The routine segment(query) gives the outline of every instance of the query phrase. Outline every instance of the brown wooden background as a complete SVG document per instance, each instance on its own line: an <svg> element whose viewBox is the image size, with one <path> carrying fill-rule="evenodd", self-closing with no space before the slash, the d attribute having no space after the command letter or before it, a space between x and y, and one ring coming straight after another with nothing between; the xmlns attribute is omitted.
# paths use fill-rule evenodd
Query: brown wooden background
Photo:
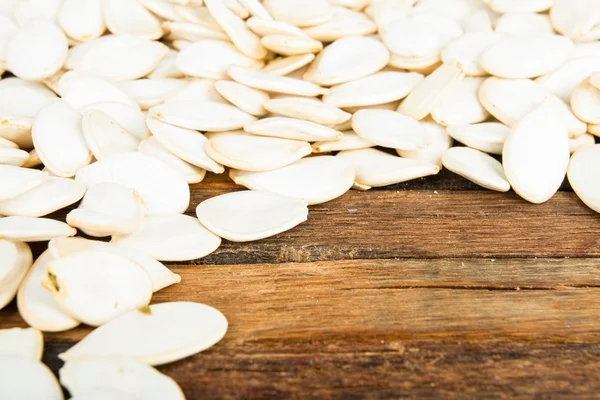
<svg viewBox="0 0 600 400"><path fill-rule="evenodd" d="M336 201L311 207L309 221L293 230L266 240L239 244L227 243L205 259L171 266L184 280L156 294L153 301L192 300L206 303L223 311L230 321L230 330L223 341L202 354L159 368L177 380L189 399L252 399L473 398L540 399L600 397L600 217L582 204L566 185L550 202L534 206L514 195L481 190L465 180L445 171L436 176L369 192L352 191ZM56 371L61 365L56 356L90 331L84 327L63 333L46 335L45 361ZM214 195L238 189L223 177L210 176L206 181L193 187L192 216L197 203ZM24 326L13 303L0 313L0 327Z"/></svg>

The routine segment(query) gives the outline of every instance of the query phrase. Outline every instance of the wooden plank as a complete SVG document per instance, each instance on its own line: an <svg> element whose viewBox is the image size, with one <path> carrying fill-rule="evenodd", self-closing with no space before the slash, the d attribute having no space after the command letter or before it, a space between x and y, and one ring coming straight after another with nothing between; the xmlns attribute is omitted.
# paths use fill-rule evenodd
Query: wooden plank
<svg viewBox="0 0 600 400"><path fill-rule="evenodd" d="M393 336L405 340L452 338L471 339L542 338L546 340L600 340L600 321L597 316L600 299L600 274L595 260L454 260L401 260L347 261L276 265L181 266L173 268L182 276L182 283L155 293L154 302L185 300L207 303L223 311L230 321L228 341L240 344L247 341L313 337ZM49 340L78 340L90 330L79 328L68 332L48 335ZM14 308L9 308L0 318L0 328L22 324Z"/></svg>
<svg viewBox="0 0 600 400"><path fill-rule="evenodd" d="M226 348L218 346L191 358L158 368L176 379L189 399L289 399L383 399L498 398L503 399L596 398L600 388L600 348L597 343L522 343L499 341L461 342L401 341L391 338L373 340L357 337L351 340L329 339L322 341L308 340L292 342L288 340L257 342ZM56 354L69 346L65 344L51 347L43 359L57 370Z"/></svg>

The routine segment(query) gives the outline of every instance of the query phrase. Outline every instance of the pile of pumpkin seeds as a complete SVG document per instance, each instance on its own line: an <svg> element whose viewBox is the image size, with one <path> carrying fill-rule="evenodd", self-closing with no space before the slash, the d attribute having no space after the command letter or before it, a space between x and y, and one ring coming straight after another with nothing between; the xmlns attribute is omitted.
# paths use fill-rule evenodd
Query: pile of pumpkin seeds
<svg viewBox="0 0 600 400"><path fill-rule="evenodd" d="M532 204L550 200L566 177L584 204L600 213L600 145L594 145L600 131L600 0L0 0L0 165L0 310L16 297L19 313L31 328L0 330L0 398L63 399L61 383L76 399L183 399L178 383L153 368L197 353L217 343L227 332L226 316L210 306L189 302L151 303L153 293L182 280L162 263L198 259L216 251L223 239L236 242L259 240L289 230L308 219L308 206L331 201L353 188L361 191L436 174L444 167L489 190L514 191ZM59 357L66 362L57 379L42 363L43 333L69 330L82 323L97 328ZM210 198L196 205L196 217L183 214L190 206L190 184L201 184L207 173L227 173L234 182L248 189ZM48 242L48 249L35 261L27 242ZM45 216L76 204L63 222Z"/></svg>

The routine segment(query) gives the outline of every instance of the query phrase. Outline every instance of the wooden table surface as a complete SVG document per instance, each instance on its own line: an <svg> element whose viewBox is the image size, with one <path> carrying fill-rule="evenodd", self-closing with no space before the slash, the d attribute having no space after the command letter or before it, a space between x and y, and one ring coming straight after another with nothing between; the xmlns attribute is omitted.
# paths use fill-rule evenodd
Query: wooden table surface
<svg viewBox="0 0 600 400"><path fill-rule="evenodd" d="M340 199L310 208L309 220L293 230L266 240L247 243L226 243L205 259L169 266L183 277L181 283L155 294L153 301L192 300L215 306L227 316L231 326L224 340L214 347L191 358L159 368L179 382L188 399L271 399L275 398L320 399L405 398L597 398L600 394L600 218L566 188L544 205L532 205L514 195L481 190L461 178L444 171L437 176L369 192L351 191ZM66 333L47 334L44 359L55 371L61 366L56 356L90 331L82 326ZM198 202L214 195L240 189L222 177L211 176L192 188L191 216ZM0 313L0 328L24 326L13 303Z"/></svg>

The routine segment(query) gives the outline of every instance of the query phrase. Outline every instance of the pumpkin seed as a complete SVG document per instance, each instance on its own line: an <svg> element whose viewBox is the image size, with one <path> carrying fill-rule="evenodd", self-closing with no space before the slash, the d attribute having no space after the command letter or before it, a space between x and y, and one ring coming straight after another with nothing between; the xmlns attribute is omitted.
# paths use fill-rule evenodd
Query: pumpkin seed
<svg viewBox="0 0 600 400"><path fill-rule="evenodd" d="M61 307L78 320L92 326L99 326L127 312L149 304L152 293L152 285L150 279L144 270L136 263L125 257L112 253L93 250L74 253L61 258L49 261L46 266L46 278L42 283L43 287L49 290Z"/></svg>
<svg viewBox="0 0 600 400"><path fill-rule="evenodd" d="M377 25L368 17L362 13L350 10L344 7L332 6L332 18L325 23L310 27L304 28L304 32L314 39L324 42L331 42L347 36L364 36L372 34L377 31Z"/></svg>
<svg viewBox="0 0 600 400"><path fill-rule="evenodd" d="M287 35L269 35L263 37L260 41L265 48L276 53L287 56L300 55L308 53L317 53L323 49L323 44L319 41L309 38Z"/></svg>
<svg viewBox="0 0 600 400"><path fill-rule="evenodd" d="M531 12L525 12L521 13L508 13L501 16L496 22L495 32L502 33L509 35L536 34L552 34L554 31L550 19L547 15L539 14Z"/></svg>
<svg viewBox="0 0 600 400"><path fill-rule="evenodd" d="M470 147L487 153L496 154L502 154L503 145L510 131L509 127L503 124L495 122L485 122L480 124L448 125L447 131L454 139Z"/></svg>
<svg viewBox="0 0 600 400"><path fill-rule="evenodd" d="M384 44L375 39L360 36L358 37L345 37L337 40L323 49L315 59L303 77L304 79L320 85L330 86L347 82L364 77L379 71L390 61L390 54Z"/></svg>
<svg viewBox="0 0 600 400"><path fill-rule="evenodd" d="M445 62L457 61L460 69L468 76L482 76L487 75L486 71L481 67L480 62L483 53L493 46L501 41L503 36L496 32L472 32L464 35L448 44L441 53L441 59Z"/></svg>
<svg viewBox="0 0 600 400"><path fill-rule="evenodd" d="M238 0L241 6L248 10L250 15L266 20L272 20L272 17L265 7L262 4L259 0Z"/></svg>
<svg viewBox="0 0 600 400"><path fill-rule="evenodd" d="M286 57L279 57L274 59L262 68L261 72L267 72L271 74L280 76L287 75L293 72L300 70L314 60L315 55L311 53L306 54Z"/></svg>
<svg viewBox="0 0 600 400"><path fill-rule="evenodd" d="M133 249L151 256L159 261L182 261L202 258L213 252L220 246L221 238L215 235L204 227L197 219L189 216L177 214L163 214L146 217L137 231L126 235L113 235L111 242L118 246Z"/></svg>
<svg viewBox="0 0 600 400"><path fill-rule="evenodd" d="M71 179L51 177L49 177L37 186L15 197L6 200L0 201L0 214L7 216L15 216L38 217L46 215L70 205L80 200L83 196L86 190L84 185Z"/></svg>
<svg viewBox="0 0 600 400"><path fill-rule="evenodd" d="M510 37L504 39L490 48L482 54L480 61L481 67L492 75L499 77L512 79L533 78L543 75L561 66L567 59L573 48L573 44L571 40L563 36L548 34L529 34Z"/></svg>
<svg viewBox="0 0 600 400"><path fill-rule="evenodd" d="M15 77L0 79L0 107L1 113L11 117L36 117L40 110L49 105L56 100L57 96L51 91L43 85L38 82L30 82Z"/></svg>
<svg viewBox="0 0 600 400"><path fill-rule="evenodd" d="M136 191L114 183L105 182L92 185L87 191L78 209L72 210L67 216L67 223L72 226L78 228L90 236L107 236L118 233L129 233L138 229L144 217L144 203Z"/></svg>
<svg viewBox="0 0 600 400"><path fill-rule="evenodd" d="M224 315L212 307L202 304L190 302L168 302L149 306L149 313L144 313L137 310L128 312L96 329L64 353L59 354L59 358L66 362L89 359L96 357L128 357L149 365L160 365L179 360L205 350L220 341L227 331L228 324Z"/></svg>
<svg viewBox="0 0 600 400"><path fill-rule="evenodd" d="M211 131L224 131L241 128L245 125L255 120L255 117L235 107L230 105L211 102L177 101L159 105L150 109L150 116L164 122L185 128L198 130Z"/></svg>
<svg viewBox="0 0 600 400"><path fill-rule="evenodd" d="M126 152L112 155L79 170L75 179L86 185L89 189L100 183L114 183L134 190L142 199L147 212L151 214L156 213L183 212L189 207L190 191L184 177L161 160L136 152Z"/></svg>
<svg viewBox="0 0 600 400"><path fill-rule="evenodd" d="M204 179L206 172L205 170L186 162L171 152L158 141L156 137L151 137L142 141L139 145L138 152L160 159L176 170L183 174L188 184L200 183Z"/></svg>
<svg viewBox="0 0 600 400"><path fill-rule="evenodd" d="M32 255L29 246L25 243L2 239L0 239L0 254L2 258L0 262L0 310L10 303L16 294L20 284L32 264Z"/></svg>
<svg viewBox="0 0 600 400"><path fill-rule="evenodd" d="M78 110L83 114L85 114L91 110L98 110L103 112L113 119L116 123L122 127L129 133L139 140L142 140L148 137L149 133L145 121L145 116L137 106L133 106L129 104L118 102L100 102L91 104Z"/></svg>
<svg viewBox="0 0 600 400"><path fill-rule="evenodd" d="M595 145L595 139L593 135L589 133L585 133L577 138L569 139L569 149L571 154L577 151L587 147Z"/></svg>
<svg viewBox="0 0 600 400"><path fill-rule="evenodd" d="M58 237L74 236L77 233L75 229L62 222L50 219L19 216L11 216L0 219L0 238L12 240L28 242L45 241Z"/></svg>
<svg viewBox="0 0 600 400"><path fill-rule="evenodd" d="M542 203L551 198L558 189L563 181L566 174L569 161L569 153L568 134L562 119L555 114L553 105L549 99L544 102L520 120L512 130L506 139L503 150L503 161L505 174L515 192L528 201L535 203Z"/></svg>
<svg viewBox="0 0 600 400"><path fill-rule="evenodd" d="M395 149L398 155L405 158L423 161L442 166L442 155L452 146L453 141L446 131L444 127L432 120L424 119L421 123L428 135L429 139L429 143L421 147L414 150Z"/></svg>
<svg viewBox="0 0 600 400"><path fill-rule="evenodd" d="M3 372L0 376L0 398L11 399L33 399L64 400L62 390L57 380L51 370L39 361L32 358L15 356L0 356L0 368Z"/></svg>
<svg viewBox="0 0 600 400"><path fill-rule="evenodd" d="M16 166L18 167L23 166L29 157L29 153L25 151L18 149L12 148L0 147L0 164Z"/></svg>
<svg viewBox="0 0 600 400"><path fill-rule="evenodd" d="M408 116L393 111L372 109L374 110L363 109L357 112L353 115L352 122L352 127L355 132L364 139L377 145L395 149L412 150L425 146L430 143L430 137L420 122Z"/></svg>
<svg viewBox="0 0 600 400"><path fill-rule="evenodd" d="M179 127L165 123L149 116L147 120L148 127L152 132L154 136L164 147L183 160L191 164L218 174L225 172L223 166L216 162L207 155L205 148L208 141L204 135L197 131Z"/></svg>
<svg viewBox="0 0 600 400"><path fill-rule="evenodd" d="M334 199L342 195L351 188L355 180L354 168L347 162L340 158L329 156L305 158L285 167L276 170L265 172L251 172L236 170L230 170L230 176L235 183L253 190L264 191L281 195L305 200L308 205L320 204Z"/></svg>
<svg viewBox="0 0 600 400"><path fill-rule="evenodd" d="M575 152L571 158L568 169L568 180L576 194L585 204L596 212L600 212L600 191L594 177L599 168L598 161L598 153L600 149L600 145L591 145Z"/></svg>
<svg viewBox="0 0 600 400"><path fill-rule="evenodd" d="M272 35L281 35L294 36L304 38L309 38L311 37L302 30L294 25L284 22L276 20L255 17L251 17L246 22L249 28L262 37Z"/></svg>
<svg viewBox="0 0 600 400"><path fill-rule="evenodd" d="M108 28L115 35L129 36L152 40L160 39L163 33L159 20L137 0L103 0L103 8L105 21Z"/></svg>
<svg viewBox="0 0 600 400"><path fill-rule="evenodd" d="M513 0L486 0L485 3L493 10L499 13L534 13L546 11L552 7L554 2L553 0L531 0L527 1Z"/></svg>
<svg viewBox="0 0 600 400"><path fill-rule="evenodd" d="M74 398L85 395L91 389L96 388L100 381L104 390L115 390L119 392L132 394L139 398L162 400L184 400L184 394L174 380L147 365L132 359L121 357L111 357L109 358L98 358L86 360L76 360L67 362L59 371L60 381L67 389ZM112 395L97 398L101 399L115 399Z"/></svg>
<svg viewBox="0 0 600 400"><path fill-rule="evenodd" d="M175 4L168 1L162 0L139 0L140 2L145 8L161 18L172 21L178 21L184 18L176 11Z"/></svg>
<svg viewBox="0 0 600 400"><path fill-rule="evenodd" d="M502 164L492 157L478 150L467 147L452 147L445 152L442 159L444 167L457 174L479 185L488 189L503 192L510 190L510 185L505 176Z"/></svg>
<svg viewBox="0 0 600 400"><path fill-rule="evenodd" d="M272 74L254 70L237 65L230 65L227 70L232 79L247 86L262 90L301 96L316 96L327 93L327 90L313 83L287 77L279 76Z"/></svg>
<svg viewBox="0 0 600 400"><path fill-rule="evenodd" d="M28 325L45 332L56 332L68 330L78 326L80 322L76 320L66 313L58 304L47 290L42 287L42 282L45 278L46 274L46 264L54 258L50 251L46 250L35 262L23 280L18 289L17 300L17 305L19 313Z"/></svg>
<svg viewBox="0 0 600 400"><path fill-rule="evenodd" d="M266 238L288 230L307 220L308 214L307 204L304 200L287 197L271 193L255 191L250 190L230 193L211 198L200 203L196 209L196 213L201 223L212 232L230 241L239 242L253 241Z"/></svg>
<svg viewBox="0 0 600 400"><path fill-rule="evenodd" d="M578 88L573 91L570 104L574 114L583 121L592 124L596 124L600 123L600 90L589 82L591 81L586 79L587 80L582 81Z"/></svg>
<svg viewBox="0 0 600 400"><path fill-rule="evenodd" d="M102 0L65 0L61 6L57 18L58 23L67 36L78 41L83 42L102 36L106 29L102 6Z"/></svg>
<svg viewBox="0 0 600 400"><path fill-rule="evenodd" d="M339 139L344 134L331 128L305 120L285 117L269 117L244 125L244 131L256 135L304 141L311 141L334 140Z"/></svg>
<svg viewBox="0 0 600 400"><path fill-rule="evenodd" d="M20 78L30 80L41 80L52 75L61 69L67 57L68 45L67 40L62 30L53 23L44 21L37 21L39 22L28 24L23 27L13 35L7 44L5 53L7 69Z"/></svg>
<svg viewBox="0 0 600 400"><path fill-rule="evenodd" d="M281 21L300 27L319 25L328 21L332 16L332 9L327 0L291 0L284 2L273 0L266 0L262 3L268 11L276 20Z"/></svg>
<svg viewBox="0 0 600 400"><path fill-rule="evenodd" d="M431 112L432 119L445 126L452 124L471 124L485 121L489 117L489 113L480 103L478 99L478 92L485 78L465 77L450 88L441 98L439 102Z"/></svg>
<svg viewBox="0 0 600 400"><path fill-rule="evenodd" d="M146 110L164 102L186 86L188 82L183 80L175 79L139 79L137 80L121 82L118 87L125 92L130 97L136 101L143 110Z"/></svg>
<svg viewBox="0 0 600 400"><path fill-rule="evenodd" d="M14 328L10 329L4 329L0 330L0 357L9 356L18 356L26 358L30 358L36 360L41 360L44 345L42 332L36 329L30 328Z"/></svg>
<svg viewBox="0 0 600 400"><path fill-rule="evenodd" d="M86 112L83 116L82 121L83 135L88 146L96 159L100 160L110 155L125 152L137 150L139 142L135 137L128 132L107 114L99 110L92 109Z"/></svg>
<svg viewBox="0 0 600 400"><path fill-rule="evenodd" d="M62 99L73 108L78 110L82 110L99 103L112 102L122 103L133 107L139 110L138 104L115 84L102 78L70 71L69 70L60 80L58 84Z"/></svg>
<svg viewBox="0 0 600 400"><path fill-rule="evenodd" d="M312 146L313 152L318 153L346 150L350 150L366 148L376 146L374 144L356 134L354 131L343 131L343 135L340 139L328 141L315 142Z"/></svg>
<svg viewBox="0 0 600 400"><path fill-rule="evenodd" d="M224 79L228 77L227 72L227 67L231 65L239 65L250 68L257 69L262 67L264 63L251 58L243 54L232 44L221 40L212 40L206 39L197 41L188 47L180 51L176 59L177 68L187 75L196 77L214 79Z"/></svg>
<svg viewBox="0 0 600 400"><path fill-rule="evenodd" d="M465 34L476 32L489 32L493 31L492 22L489 14L486 9L479 9L463 17L460 21L463 30Z"/></svg>
<svg viewBox="0 0 600 400"><path fill-rule="evenodd" d="M255 116L262 116L268 113L263 106L270 98L266 92L248 87L237 82L222 80L215 83L215 89L226 99L243 111Z"/></svg>
<svg viewBox="0 0 600 400"><path fill-rule="evenodd" d="M600 57L596 56L591 56L573 59L568 61L556 69L536 79L537 83L566 102L569 101L572 93L577 87L579 83L594 73L600 71Z"/></svg>
<svg viewBox="0 0 600 400"><path fill-rule="evenodd" d="M269 111L280 115L293 118L302 119L319 124L330 126L340 124L351 119L351 114L344 111L332 105L326 104L318 99L299 97L282 97L269 100L264 103L264 107Z"/></svg>
<svg viewBox="0 0 600 400"><path fill-rule="evenodd" d="M6 165L0 165L0 185L3 189L0 193L0 201L8 200L16 197L42 184L46 180L47 174L41 171Z"/></svg>
<svg viewBox="0 0 600 400"><path fill-rule="evenodd" d="M49 250L56 259L61 258L76 252L95 250L96 251L106 252L125 257L138 264L146 272L152 283L152 290L155 292L181 281L181 277L170 270L161 263L145 253L126 247L118 246L114 244L105 242L89 240L78 237L72 238L59 238L51 240L49 244Z"/></svg>
<svg viewBox="0 0 600 400"><path fill-rule="evenodd" d="M351 163L355 168L356 172L356 177L355 188L361 190L367 190L373 187L385 186L431 175L437 174L440 169L440 165L395 156L376 149L368 148L365 149L342 151L336 155L345 159Z"/></svg>
<svg viewBox="0 0 600 400"><path fill-rule="evenodd" d="M463 77L463 73L458 66L456 60L448 63L444 63L431 74L418 84L414 89L402 102L398 108L398 111L414 118L420 120L427 116L438 104L441 100L444 94L459 80Z"/></svg>
<svg viewBox="0 0 600 400"><path fill-rule="evenodd" d="M271 137L257 136L238 131L219 133L211 136L205 148L207 155L221 164L237 169L256 172L274 170L290 164L311 153L312 149L309 142Z"/></svg>

